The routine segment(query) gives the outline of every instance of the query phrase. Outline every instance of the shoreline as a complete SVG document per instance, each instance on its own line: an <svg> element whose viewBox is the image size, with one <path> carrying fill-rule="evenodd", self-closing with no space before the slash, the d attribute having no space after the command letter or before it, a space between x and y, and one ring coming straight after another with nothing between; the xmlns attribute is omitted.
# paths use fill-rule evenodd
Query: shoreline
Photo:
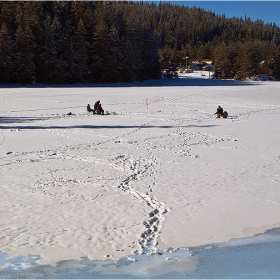
<svg viewBox="0 0 280 280"><path fill-rule="evenodd" d="M4 278L10 278L14 275L17 278L50 278L54 275L64 278L72 279L74 275L82 279L89 279L116 276L121 277L130 276L131 278L149 278L160 277L166 279L177 279L181 278L188 279L203 278L214 279L218 278L225 279L233 277L237 279L242 278L246 275L251 275L251 278L264 278L271 279L278 275L279 262L277 258L280 246L280 228L271 230L259 235L246 238L238 238L229 242L213 244L190 248L170 248L166 250L159 250L155 255L131 255L118 260L112 260L96 261L83 258L80 260L65 260L52 265L47 265L35 264L39 257L34 255L30 255L26 257L11 259L7 260L6 266L3 268L5 258L1 252L0 257L2 261L1 265L0 276ZM269 258L270 262L269 269L266 263ZM233 260L236 265L232 266Z"/></svg>
<svg viewBox="0 0 280 280"><path fill-rule="evenodd" d="M86 255L76 255L72 252L68 252L69 258L63 257L65 256L59 257L61 253L56 252L52 249L47 251L41 255L39 251L32 252L32 251L25 252L19 253L14 251L11 255L9 252L0 252L0 255L6 256L7 262L11 259L18 259L23 258L23 260L32 260L34 266L49 266L56 267L60 265L60 263L75 261L80 262L87 260L88 263L93 262L120 261L127 258L130 259L139 256L150 256L154 254L158 254L160 255L164 252L168 251L172 252L178 250L185 250L190 251L190 256L192 255L191 251L192 252L201 248L212 248L213 246L226 247L231 247L248 245L252 244L276 242L280 242L280 227L268 229L262 232L258 232L252 235L241 236L236 236L226 240L221 240L216 242L210 243L202 243L195 246L168 246L165 248L157 248L153 251L142 253L137 252L133 253L126 251L121 252L117 258L114 258L113 255L107 254L102 257L98 254L94 257L90 258ZM47 258L44 258L44 254L46 254ZM108 252L106 249L104 253Z"/></svg>

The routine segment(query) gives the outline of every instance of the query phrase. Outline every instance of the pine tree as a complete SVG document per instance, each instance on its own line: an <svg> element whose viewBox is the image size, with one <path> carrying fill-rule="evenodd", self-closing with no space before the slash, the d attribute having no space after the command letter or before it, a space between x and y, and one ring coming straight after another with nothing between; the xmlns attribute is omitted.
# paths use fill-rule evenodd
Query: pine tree
<svg viewBox="0 0 280 280"><path fill-rule="evenodd" d="M34 37L28 24L23 31L21 25L19 25L16 34L16 47L15 64L16 78L16 82L23 83L23 84L30 83L36 83L36 70L34 60L35 55L34 54L35 50L35 46Z"/></svg>
<svg viewBox="0 0 280 280"><path fill-rule="evenodd" d="M7 27L9 36L14 36L16 32L18 25L16 22L16 17L18 14L17 15L18 2L8 1L0 1L1 12L0 23L0 24L5 23Z"/></svg>
<svg viewBox="0 0 280 280"><path fill-rule="evenodd" d="M279 80L280 78L280 45L279 45L276 52L275 57L275 75Z"/></svg>
<svg viewBox="0 0 280 280"><path fill-rule="evenodd" d="M264 55L262 51L260 42L255 40L256 41L249 41L244 44L245 49L246 53L247 61L247 69L249 76L250 77L254 76L258 74L259 74L260 63L265 59Z"/></svg>
<svg viewBox="0 0 280 280"><path fill-rule="evenodd" d="M62 84L63 83L75 83L77 69L76 68L76 63L75 50L73 42L75 38L72 34L72 28L70 23L67 19L64 30L64 39L62 42L61 48L62 52L62 59L64 62L64 74L61 79Z"/></svg>
<svg viewBox="0 0 280 280"><path fill-rule="evenodd" d="M43 47L42 45L41 54L43 76L42 79L43 83L55 83L57 80L56 76L57 74L57 66L58 62L57 55L57 51L55 42L53 26L52 27L50 15L47 15L45 22L45 41Z"/></svg>
<svg viewBox="0 0 280 280"><path fill-rule="evenodd" d="M34 40L36 44L36 46L34 54L35 55L34 59L36 71L36 78L37 82L42 82L44 77L43 69L42 64L43 66L43 62L41 54L44 41L43 34L43 19L44 15L42 5L42 4L43 3L34 1L35 2L29 2L29 4L25 10L25 14L29 16L27 18L26 20L31 29L31 31L34 37Z"/></svg>
<svg viewBox="0 0 280 280"><path fill-rule="evenodd" d="M142 42L143 46L141 47L142 51L142 65L141 74L138 80L158 79L160 76L160 71L159 56L158 54L156 41L154 37L152 29L145 29L143 33L142 38ZM176 61L178 61L181 56L178 51Z"/></svg>
<svg viewBox="0 0 280 280"><path fill-rule="evenodd" d="M109 28L106 16L106 5L102 2L98 2L97 11L96 9L95 15L97 19L96 28L94 33L93 44L92 62L91 67L92 74L95 81L102 82L107 82L106 78L109 67L109 56L108 58L109 51L108 40L109 32Z"/></svg>
<svg viewBox="0 0 280 280"><path fill-rule="evenodd" d="M4 82L4 83L12 81L10 76L12 72L12 61L13 51L10 38L9 37L7 27L5 23L3 23L0 32L0 82Z"/></svg>
<svg viewBox="0 0 280 280"><path fill-rule="evenodd" d="M230 46L226 45L224 42L221 44L216 48L214 56L215 56L214 64L215 66L215 70L217 70L221 72L221 78L233 78L236 72L235 69L235 63L238 52L234 46Z"/></svg>
<svg viewBox="0 0 280 280"><path fill-rule="evenodd" d="M77 44L75 54L76 75L76 79L74 79L78 82L85 82L89 73L88 64L88 52L89 44L87 41L86 36L86 32L82 19L80 19L78 23L76 38Z"/></svg>
<svg viewBox="0 0 280 280"><path fill-rule="evenodd" d="M235 74L235 78L239 80L245 80L249 75L249 71L248 67L249 63L245 46L244 47L244 43L238 43L237 52L235 63L235 68L236 70Z"/></svg>

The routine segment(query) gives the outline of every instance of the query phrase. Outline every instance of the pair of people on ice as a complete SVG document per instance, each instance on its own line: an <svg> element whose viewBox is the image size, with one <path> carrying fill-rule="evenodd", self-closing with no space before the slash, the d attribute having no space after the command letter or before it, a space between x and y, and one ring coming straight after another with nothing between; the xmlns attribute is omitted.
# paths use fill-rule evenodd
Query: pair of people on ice
<svg viewBox="0 0 280 280"><path fill-rule="evenodd" d="M93 110L90 106L90 104L87 105L87 110L88 112L92 112L94 114L100 115L104 115L104 111L100 102L100 100L98 100L94 105L94 106Z"/></svg>
<svg viewBox="0 0 280 280"><path fill-rule="evenodd" d="M217 117L217 118L224 117L222 118L227 118L228 116L228 115L227 111L223 111L223 108L220 106L218 106L217 111L215 114Z"/></svg>

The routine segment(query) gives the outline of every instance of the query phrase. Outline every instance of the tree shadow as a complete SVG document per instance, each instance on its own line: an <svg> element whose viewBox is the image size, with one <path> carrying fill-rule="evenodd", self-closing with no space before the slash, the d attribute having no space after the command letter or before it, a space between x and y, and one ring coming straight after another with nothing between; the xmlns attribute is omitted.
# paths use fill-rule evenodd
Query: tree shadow
<svg viewBox="0 0 280 280"><path fill-rule="evenodd" d="M9 117L5 116L6 117L0 117L0 123L26 123L36 121L49 120L47 119L55 118L53 117L16 117L18 116L14 117L10 116Z"/></svg>
<svg viewBox="0 0 280 280"><path fill-rule="evenodd" d="M52 129L130 129L141 128L145 129L154 128L160 128L164 129L177 128L178 126L174 126L164 125L160 126L146 125L98 125L83 125L63 126L40 126L34 125L36 126L29 125L31 126L26 125L28 126L0 126L0 129L9 129L28 130L32 130L39 129L37 130ZM182 128L192 128L190 127L208 128L217 126L219 125L188 125L184 126L180 126Z"/></svg>
<svg viewBox="0 0 280 280"><path fill-rule="evenodd" d="M101 88L108 87L112 88L125 87L166 87L189 86L255 86L259 84L258 82L243 81L233 80L221 80L202 78L187 76L179 76L179 78L165 79L153 80L149 80L141 82L127 83L123 82L110 84L109 83L103 84L92 83L80 84L47 84L33 85L11 84L0 84L0 88Z"/></svg>

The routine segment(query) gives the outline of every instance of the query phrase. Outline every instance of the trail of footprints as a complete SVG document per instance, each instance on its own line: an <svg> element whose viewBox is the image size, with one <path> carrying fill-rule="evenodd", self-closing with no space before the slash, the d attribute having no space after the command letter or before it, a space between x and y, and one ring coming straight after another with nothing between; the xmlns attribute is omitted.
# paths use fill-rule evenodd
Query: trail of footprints
<svg viewBox="0 0 280 280"><path fill-rule="evenodd" d="M171 210L166 207L164 202L158 201L152 194L151 186L155 184L151 183L147 192L143 193L138 191L133 188L133 184L143 176L151 176L155 181L155 170L157 162L156 157L153 153L152 148L148 146L150 144L144 143L145 148L149 150L150 158L144 160L140 157L134 157L126 155L119 155L113 159L108 157L107 161L110 166L114 168L126 171L128 173L126 178L114 187L127 193L133 197L141 200L151 208L149 215L143 223L144 228L137 241L140 249L134 252L138 254L143 254L155 252L158 238L164 220L164 216ZM93 201L97 197L79 195L75 194L75 188L76 184L89 185L93 184L94 180L89 178L86 180L78 180L74 178L66 178L59 175L59 169L53 169L50 163L53 159L73 160L88 163L98 162L98 159L90 157L73 156L73 150L85 149L84 145L79 145L75 147L65 147L55 150L49 150L33 152L22 152L13 154L14 158L10 164L17 163L33 163L42 162L51 176L51 180L39 180L35 182L28 182L33 185L26 190L35 193L41 193L47 196L57 199L62 203L82 200ZM120 179L115 177L113 181L117 182ZM134 144L140 145L138 141Z"/></svg>
<svg viewBox="0 0 280 280"><path fill-rule="evenodd" d="M154 196L150 185L148 191L145 193L140 192L133 188L133 184L137 181L141 179L141 176L149 176L153 177L152 181L155 181L156 168L158 168L157 158L154 152L154 148L151 141L148 138L141 143L137 141L130 141L129 144L140 145L149 152L149 159L144 161L139 157L132 157L124 155L120 155L112 159L107 159L109 165L114 168L126 171L128 176L114 187L127 193L133 197L141 200L148 205L151 209L147 218L143 223L144 229L139 235L137 242L140 249L134 252L137 254L144 254L155 253L162 226L166 215L170 210L164 202L157 200ZM52 182L38 182L28 191L35 192L42 192L46 195L50 195L62 200L63 196L65 201L82 200L87 200L92 201L96 199L95 197L75 196L75 184L91 185L94 181L90 179L83 181L72 179L66 179L60 176L49 166L47 166L52 178ZM90 157L74 157L73 154L78 154L78 150L93 147L102 143L91 144L82 144L69 147L64 146L54 151L48 150L35 153L24 153L14 154L20 158L15 162L36 162L40 161L44 162L48 165L49 160L56 158L92 163L99 161L95 158ZM183 148L187 148L186 155L191 156L191 145L210 145L220 141L224 141L224 139L220 139L212 135L199 132L193 133L189 131L185 132L182 127L182 119L178 124L176 131L179 137L177 144L174 147L174 142L161 146L157 145L157 149L174 149L179 147ZM68 185L68 190L64 189L64 191L60 193L57 191L62 184ZM136 133L142 128L138 128L127 134L132 134ZM106 140L103 144L112 141L116 141L119 137L114 139ZM170 134L158 136L170 138ZM227 141L234 141L233 137L228 137ZM120 178L114 178L113 182L118 182Z"/></svg>
<svg viewBox="0 0 280 280"><path fill-rule="evenodd" d="M137 199L144 201L152 210L149 214L148 219L143 222L145 229L140 235L138 240L139 250L134 253L141 254L147 254L156 252L157 241L159 236L160 230L164 221L164 217L171 209L167 208L165 203L157 200L152 194L152 190L150 187L149 191L145 194L138 191L133 188L132 185L134 182L140 179L140 177L147 173L151 176L154 176L155 172L155 164L157 164L156 158L153 154L151 149L149 147L151 158L148 163L141 167L139 160L132 162L130 166L131 171L130 175L117 186L118 188L127 193L128 193Z"/></svg>
<svg viewBox="0 0 280 280"><path fill-rule="evenodd" d="M133 197L141 200L148 205L151 209L147 218L143 223L144 228L137 240L139 248L135 253L142 254L155 253L161 229L166 215L170 210L164 202L157 200L154 196L150 185L146 193L139 192L133 188L133 184L137 181L141 179L141 176L149 176L153 177L152 181L155 181L156 169L158 165L152 142L148 140L141 143L137 141L132 142L128 144L140 145L149 152L149 159L145 161L139 157L133 157L125 155L116 156L114 159L108 157L107 161L110 166L117 169L123 170L127 172L127 177L114 187L127 193ZM77 200L83 200L94 201L96 197L77 196L75 193L75 184L91 185L94 181L90 179L83 181L67 178L60 176L49 165L48 169L52 177L52 181L38 181L28 190L32 192L41 192L47 195L67 202ZM48 165L49 159L58 158L66 160L73 160L90 163L95 162L99 160L91 157L73 156L73 154L79 154L79 149L91 148L92 144L81 144L77 146L65 147L52 151L51 150L41 151L35 153L20 153L16 155L20 158L16 162L44 162ZM183 147L187 148L187 155L191 156L191 145L212 144L220 140L213 136L199 132L198 133L184 132L181 127L182 123L179 121L176 131L181 141L174 146L174 144L168 147L156 147L163 149L174 149L179 147ZM131 134L135 133L141 128L137 128L135 131L128 133ZM118 182L120 178L114 178L113 182ZM59 190L62 185L67 186L63 190ZM233 141L232 137L228 137L227 141ZM171 137L167 133L166 138ZM163 137L162 135L157 137Z"/></svg>

